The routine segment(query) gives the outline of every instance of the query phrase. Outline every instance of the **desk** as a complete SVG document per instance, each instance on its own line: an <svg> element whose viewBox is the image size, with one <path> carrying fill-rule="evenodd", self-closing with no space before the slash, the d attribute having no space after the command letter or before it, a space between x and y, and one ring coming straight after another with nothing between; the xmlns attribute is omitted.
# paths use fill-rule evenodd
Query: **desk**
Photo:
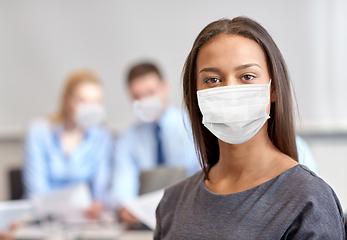
<svg viewBox="0 0 347 240"><path fill-rule="evenodd" d="M88 240L148 240L153 239L153 232L144 230L125 230L119 226L98 226L94 225L79 227L80 228L74 227L73 228L54 224L50 224L50 226L34 226L22 227L18 229L14 232L14 239L19 240Z"/></svg>
<svg viewBox="0 0 347 240"><path fill-rule="evenodd" d="M119 240L153 240L153 232L151 231L127 231L121 236L120 236Z"/></svg>
<svg viewBox="0 0 347 240"><path fill-rule="evenodd" d="M23 209L24 213L14 221L17 227L12 234L13 234L14 239L19 240L93 240L146 240L153 239L153 231L149 230L142 230L146 228L141 228L141 230L127 230L124 225L120 224L117 220L114 213L105 211L100 215L99 219L95 220L86 218L85 214L80 211L73 211L63 212L59 214L44 214L34 211L30 209ZM8 208L15 204L16 204L15 209L24 204L22 203L14 203L12 202ZM2 219L6 220L6 216Z"/></svg>

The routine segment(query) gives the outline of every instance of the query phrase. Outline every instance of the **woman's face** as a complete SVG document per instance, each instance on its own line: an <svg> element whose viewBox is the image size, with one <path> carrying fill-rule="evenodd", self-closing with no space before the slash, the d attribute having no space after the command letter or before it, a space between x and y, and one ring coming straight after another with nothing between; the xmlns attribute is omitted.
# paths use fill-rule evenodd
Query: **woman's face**
<svg viewBox="0 0 347 240"><path fill-rule="evenodd" d="M241 36L228 34L219 34L201 48L198 54L196 62L197 90L226 86L248 84L268 84L270 80L265 54L259 45L254 41ZM267 110L268 114L270 111L270 103Z"/></svg>
<svg viewBox="0 0 347 240"><path fill-rule="evenodd" d="M86 82L79 85L66 100L66 105L68 112L69 117L72 118L76 112L79 105L84 104L98 104L102 105L102 99L103 93L101 88L98 84L90 83Z"/></svg>

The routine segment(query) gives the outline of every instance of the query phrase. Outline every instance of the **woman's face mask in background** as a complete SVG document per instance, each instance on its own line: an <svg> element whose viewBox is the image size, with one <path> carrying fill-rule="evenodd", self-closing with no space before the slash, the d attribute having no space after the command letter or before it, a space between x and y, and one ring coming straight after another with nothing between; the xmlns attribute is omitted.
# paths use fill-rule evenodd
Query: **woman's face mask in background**
<svg viewBox="0 0 347 240"><path fill-rule="evenodd" d="M105 118L105 110L103 106L99 104L95 103L82 103L77 106L77 108L74 117L74 119L77 125L84 130L87 130L96 126L100 124Z"/></svg>

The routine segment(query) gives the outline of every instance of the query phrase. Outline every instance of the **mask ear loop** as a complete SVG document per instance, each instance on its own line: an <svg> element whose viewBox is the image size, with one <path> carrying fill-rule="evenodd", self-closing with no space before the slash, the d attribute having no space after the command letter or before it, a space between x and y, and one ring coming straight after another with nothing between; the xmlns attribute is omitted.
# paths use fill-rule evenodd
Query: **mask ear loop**
<svg viewBox="0 0 347 240"><path fill-rule="evenodd" d="M268 115L269 115L269 119L270 118L271 108L271 93L270 88L272 80L270 77L270 81L268 85L269 100L270 107L270 111Z"/></svg>

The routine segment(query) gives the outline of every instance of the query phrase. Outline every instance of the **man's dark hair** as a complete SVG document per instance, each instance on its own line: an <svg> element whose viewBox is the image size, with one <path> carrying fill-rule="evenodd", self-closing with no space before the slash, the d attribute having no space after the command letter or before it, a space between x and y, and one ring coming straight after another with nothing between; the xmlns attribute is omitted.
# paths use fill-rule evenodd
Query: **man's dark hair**
<svg viewBox="0 0 347 240"><path fill-rule="evenodd" d="M129 85L130 85L132 81L136 78L143 76L150 73L154 73L158 75L159 79L162 80L162 76L157 66L152 63L147 62L143 62L132 67L129 71L127 80L128 84Z"/></svg>

